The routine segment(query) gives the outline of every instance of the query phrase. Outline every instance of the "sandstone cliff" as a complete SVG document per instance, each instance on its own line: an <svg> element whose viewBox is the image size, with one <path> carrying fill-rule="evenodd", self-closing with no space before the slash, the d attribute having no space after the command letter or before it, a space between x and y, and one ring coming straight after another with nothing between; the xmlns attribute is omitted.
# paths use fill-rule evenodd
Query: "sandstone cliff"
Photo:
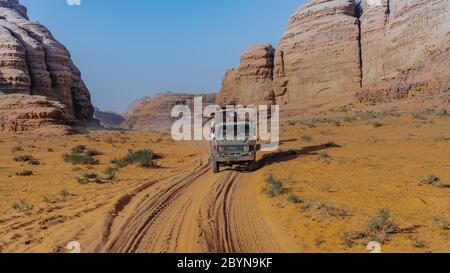
<svg viewBox="0 0 450 273"><path fill-rule="evenodd" d="M218 96L218 103L222 104L238 102L243 104L276 102L282 104L300 101L305 98L326 95L338 95L348 91L355 93L358 100L362 102L382 102L394 99L401 99L419 95L431 95L441 93L449 93L450 79L449 53L450 39L450 0L363 0L358 4L352 0L310 0L296 11L290 19L276 51L269 45L252 46L242 57L239 68L228 71L224 78L221 91Z"/></svg>
<svg viewBox="0 0 450 273"><path fill-rule="evenodd" d="M49 135L55 135L73 133L73 128L66 123L66 108L62 103L55 101L51 101L42 96L35 96L20 94L15 94L13 95L2 95L0 101L0 132L4 131L15 132L25 132Z"/></svg>
<svg viewBox="0 0 450 273"><path fill-rule="evenodd" d="M124 115L126 120L122 125L123 129L138 130L163 130L170 129L174 120L171 117L172 108L176 105L186 105L193 111L194 98L200 95L203 99L203 105L215 105L216 94L190 94L168 93L164 93L156 96L142 99L137 101L130 106L128 111Z"/></svg>
<svg viewBox="0 0 450 273"><path fill-rule="evenodd" d="M273 81L273 77L274 55L275 51L273 47L269 45L256 45L249 48L241 57L240 65L238 69L233 69L228 71L225 76L222 85L222 92L218 95L217 102L220 105L235 104L273 104L274 100Z"/></svg>
<svg viewBox="0 0 450 273"><path fill-rule="evenodd" d="M443 0L380 0L381 5L369 5L367 0L363 0L361 21L363 88L357 95L359 101L369 101L382 102L394 99L401 99L421 95L431 95L450 91L450 85L450 1Z"/></svg>
<svg viewBox="0 0 450 273"><path fill-rule="evenodd" d="M30 21L27 16L26 8L21 5L18 0L0 0L0 94L22 94L43 96L50 100L60 102L69 119L73 122L92 122L94 109L93 109L89 92L81 78L81 73L72 62L70 54L64 46L54 39L48 29L36 22ZM0 100L5 99L0 96Z"/></svg>

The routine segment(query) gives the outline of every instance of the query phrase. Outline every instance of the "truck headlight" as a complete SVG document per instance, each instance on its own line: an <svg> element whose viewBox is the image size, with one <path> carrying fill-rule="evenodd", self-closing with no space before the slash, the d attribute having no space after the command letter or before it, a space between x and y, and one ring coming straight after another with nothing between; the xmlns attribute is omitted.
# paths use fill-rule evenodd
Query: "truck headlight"
<svg viewBox="0 0 450 273"><path fill-rule="evenodd" d="M250 146L244 146L243 149L244 152L249 152L250 150Z"/></svg>

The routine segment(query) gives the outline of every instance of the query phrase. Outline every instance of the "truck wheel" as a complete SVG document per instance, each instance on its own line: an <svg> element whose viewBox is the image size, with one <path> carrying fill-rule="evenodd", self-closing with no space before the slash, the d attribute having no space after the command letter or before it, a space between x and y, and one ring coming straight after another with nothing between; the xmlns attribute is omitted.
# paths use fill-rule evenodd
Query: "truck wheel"
<svg viewBox="0 0 450 273"><path fill-rule="evenodd" d="M212 162L212 169L214 173L219 173L219 163L217 162Z"/></svg>
<svg viewBox="0 0 450 273"><path fill-rule="evenodd" d="M256 170L256 163L255 161L251 161L250 163L249 161L248 169L251 173L252 172Z"/></svg>

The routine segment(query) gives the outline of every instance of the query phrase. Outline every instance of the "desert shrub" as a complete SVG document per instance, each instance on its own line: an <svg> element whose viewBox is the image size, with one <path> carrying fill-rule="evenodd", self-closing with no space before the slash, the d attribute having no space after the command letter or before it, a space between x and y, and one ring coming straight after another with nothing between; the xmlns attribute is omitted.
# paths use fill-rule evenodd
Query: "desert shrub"
<svg viewBox="0 0 450 273"><path fill-rule="evenodd" d="M33 210L34 206L29 203L26 199L21 199L21 200L13 204L12 207L15 211L19 213L26 212Z"/></svg>
<svg viewBox="0 0 450 273"><path fill-rule="evenodd" d="M446 230L450 230L450 224L448 220L444 217L440 216L434 216L433 219L434 222L438 224L441 229Z"/></svg>
<svg viewBox="0 0 450 273"><path fill-rule="evenodd" d="M306 212L314 212L326 217L344 217L348 216L348 213L342 209L335 205L324 202L319 199L316 199L305 202L301 207L301 211L305 213Z"/></svg>
<svg viewBox="0 0 450 273"><path fill-rule="evenodd" d="M22 156L18 156L14 157L14 161L19 162L26 162L34 158L30 155L20 155Z"/></svg>
<svg viewBox="0 0 450 273"><path fill-rule="evenodd" d="M416 248L424 248L426 247L426 243L424 241L417 237L410 238L412 239L412 246Z"/></svg>
<svg viewBox="0 0 450 273"><path fill-rule="evenodd" d="M108 167L105 171L104 174L105 172L106 178L104 179L111 181L115 179L116 177L116 171L117 169L112 167Z"/></svg>
<svg viewBox="0 0 450 273"><path fill-rule="evenodd" d="M16 175L19 176L32 176L33 174L33 172L29 170L23 170L25 171L17 172Z"/></svg>
<svg viewBox="0 0 450 273"><path fill-rule="evenodd" d="M47 194L46 193L43 197L45 202L49 204L55 204L60 200L57 197Z"/></svg>
<svg viewBox="0 0 450 273"><path fill-rule="evenodd" d="M87 149L88 148L84 145L79 145L73 148L72 149L72 154L80 154L84 153Z"/></svg>
<svg viewBox="0 0 450 273"><path fill-rule="evenodd" d="M267 196L272 197L274 197L283 193L284 189L283 188L283 181L275 178L274 179L273 175L270 175L265 179L266 185L265 189L264 187L264 192Z"/></svg>
<svg viewBox="0 0 450 273"><path fill-rule="evenodd" d="M435 187L439 187L439 188L447 186L444 184L440 178L434 175L430 175L420 181L418 182L419 186L425 185L429 185Z"/></svg>
<svg viewBox="0 0 450 273"><path fill-rule="evenodd" d="M67 163L71 163L74 165L97 165L100 163L99 160L95 159L94 157L83 154L68 154L64 155L64 161Z"/></svg>
<svg viewBox="0 0 450 273"><path fill-rule="evenodd" d="M40 165L40 161L38 159L32 158L34 159L30 159L28 162L29 165Z"/></svg>
<svg viewBox="0 0 450 273"><path fill-rule="evenodd" d="M302 136L301 139L305 142L311 142L313 140L312 137L305 135L306 136Z"/></svg>
<svg viewBox="0 0 450 273"><path fill-rule="evenodd" d="M79 183L83 185L93 182L98 183L96 184L101 184L106 183L97 175L99 174L93 173L86 173L85 175L84 173L82 177L77 177L78 184Z"/></svg>
<svg viewBox="0 0 450 273"><path fill-rule="evenodd" d="M365 238L365 234L358 232L350 231L346 231L341 235L341 239L344 245L349 248L353 247L359 240L361 240Z"/></svg>
<svg viewBox="0 0 450 273"><path fill-rule="evenodd" d="M89 149L85 151L85 155L88 156L92 157L96 156L103 155L103 153L97 150L93 149Z"/></svg>
<svg viewBox="0 0 450 273"><path fill-rule="evenodd" d="M122 158L114 159L111 163L115 164L117 168L123 168L129 166L129 165L138 164L143 167L154 167L155 165L153 161L154 157L154 152L148 149L144 150L134 151L130 150L127 156L126 156Z"/></svg>
<svg viewBox="0 0 450 273"><path fill-rule="evenodd" d="M295 204L301 203L300 202L300 197L297 195L292 193L290 194L289 194L287 198L288 202Z"/></svg>
<svg viewBox="0 0 450 273"><path fill-rule="evenodd" d="M380 209L375 216L372 217L369 221L366 228L366 236L369 240L376 241L381 243L386 240L388 235L395 233L398 229L399 225L391 219L391 212L386 209Z"/></svg>

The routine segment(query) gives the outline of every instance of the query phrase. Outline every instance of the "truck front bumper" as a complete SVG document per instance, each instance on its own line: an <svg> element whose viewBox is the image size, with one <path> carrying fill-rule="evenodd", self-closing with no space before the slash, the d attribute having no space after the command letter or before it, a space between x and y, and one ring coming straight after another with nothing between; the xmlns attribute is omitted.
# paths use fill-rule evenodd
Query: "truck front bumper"
<svg viewBox="0 0 450 273"><path fill-rule="evenodd" d="M237 153L235 154L215 154L211 156L211 161L214 162L225 163L242 162L246 162L255 161L256 159L256 154L249 153L243 154Z"/></svg>

